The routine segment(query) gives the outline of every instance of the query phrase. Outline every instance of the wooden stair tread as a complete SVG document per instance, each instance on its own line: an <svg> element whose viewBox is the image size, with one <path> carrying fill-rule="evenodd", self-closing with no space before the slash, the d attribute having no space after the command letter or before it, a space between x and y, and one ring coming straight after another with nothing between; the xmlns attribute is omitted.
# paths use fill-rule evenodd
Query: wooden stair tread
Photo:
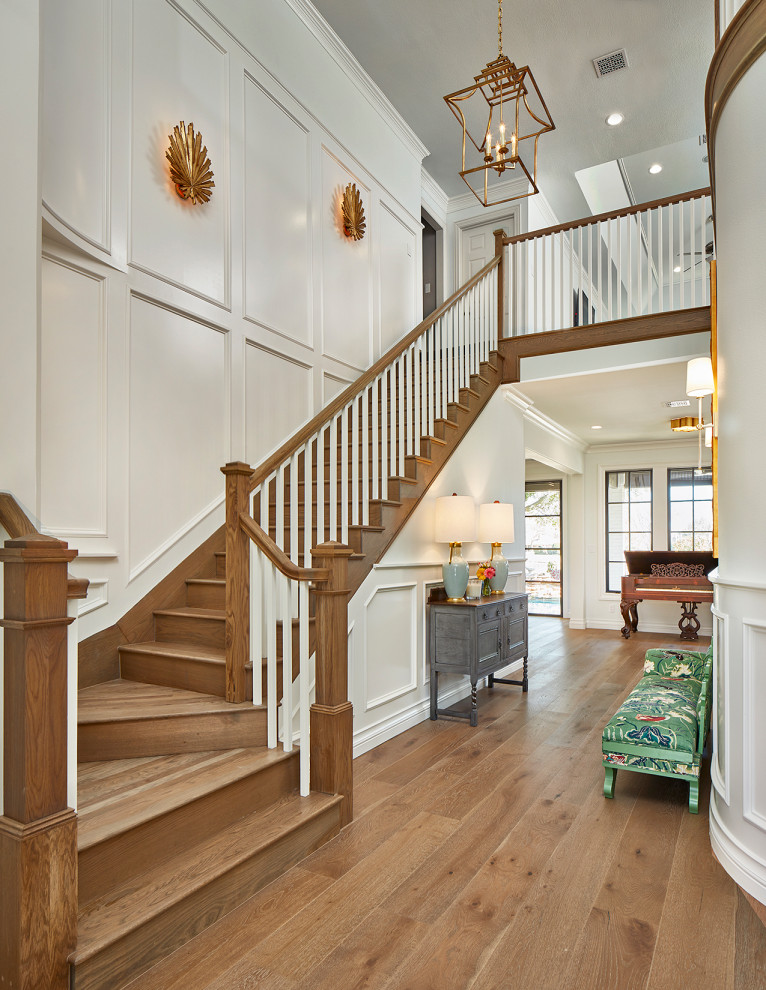
<svg viewBox="0 0 766 990"><path fill-rule="evenodd" d="M154 616L188 616L207 619L225 621L225 611L221 609L217 609L198 607L185 606L175 608L154 610Z"/></svg>
<svg viewBox="0 0 766 990"><path fill-rule="evenodd" d="M121 679L117 679L82 688L78 693L78 724L89 724L163 718L213 712L227 713L253 707L251 702L229 703L219 696L203 694L179 688L168 687Z"/></svg>
<svg viewBox="0 0 766 990"><path fill-rule="evenodd" d="M251 749L212 751L180 756L174 756L125 761L129 766L120 768L121 761L110 761L110 773L103 776L104 785L103 794L97 784L88 788L88 796L78 809L78 850L82 851L109 838L184 805L229 783L283 760L294 759L297 749L291 753L260 747ZM94 764L81 764L77 771L87 778L88 770Z"/></svg>
<svg viewBox="0 0 766 990"><path fill-rule="evenodd" d="M150 655L166 655L217 664L225 663L225 652L223 648L194 644L157 641L148 641L142 643L128 644L118 648L122 650Z"/></svg>
<svg viewBox="0 0 766 990"><path fill-rule="evenodd" d="M69 961L76 965L91 957L127 932L136 929L216 878L232 870L240 863L258 854L285 833L298 828L306 822L339 804L342 797L313 793L304 798L292 794L226 827L213 837L174 857L162 865L112 891L107 897L89 906L78 922L78 944Z"/></svg>

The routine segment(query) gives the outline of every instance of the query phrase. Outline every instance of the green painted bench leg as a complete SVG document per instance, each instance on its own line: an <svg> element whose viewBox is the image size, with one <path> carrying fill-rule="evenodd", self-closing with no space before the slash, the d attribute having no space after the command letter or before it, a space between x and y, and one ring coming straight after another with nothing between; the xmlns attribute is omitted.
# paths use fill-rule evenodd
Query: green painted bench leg
<svg viewBox="0 0 766 990"><path fill-rule="evenodd" d="M612 767L605 767L604 796L608 798L613 798L614 792L616 773L616 769Z"/></svg>
<svg viewBox="0 0 766 990"><path fill-rule="evenodd" d="M699 809L699 780L690 781L689 788L690 786L689 797L689 809L691 813L697 814Z"/></svg>

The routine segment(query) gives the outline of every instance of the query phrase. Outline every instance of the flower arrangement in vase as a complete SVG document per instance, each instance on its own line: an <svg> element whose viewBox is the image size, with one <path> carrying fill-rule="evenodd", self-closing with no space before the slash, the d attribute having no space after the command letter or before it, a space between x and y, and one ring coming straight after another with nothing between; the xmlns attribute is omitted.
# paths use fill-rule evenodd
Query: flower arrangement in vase
<svg viewBox="0 0 766 990"><path fill-rule="evenodd" d="M489 563L482 563L477 570L477 577L482 583L481 593L483 597L491 595L492 591L490 583L490 579L494 578L496 572L494 567Z"/></svg>

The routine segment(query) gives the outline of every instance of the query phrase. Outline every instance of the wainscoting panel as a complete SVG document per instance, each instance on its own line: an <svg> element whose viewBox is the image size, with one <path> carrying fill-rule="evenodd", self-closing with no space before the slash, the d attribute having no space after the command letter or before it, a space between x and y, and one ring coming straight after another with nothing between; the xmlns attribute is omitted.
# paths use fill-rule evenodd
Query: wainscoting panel
<svg viewBox="0 0 766 990"><path fill-rule="evenodd" d="M49 257L44 257L42 263L41 337L39 358L40 380L40 516L48 530L65 539L77 536L106 537L106 308L104 279Z"/></svg>
<svg viewBox="0 0 766 990"><path fill-rule="evenodd" d="M312 370L310 366L247 340L245 351L245 407L246 413L245 438L247 462L254 466L258 464L313 415Z"/></svg>
<svg viewBox="0 0 766 990"><path fill-rule="evenodd" d="M100 0L69 0L65 3L45 3L41 11L41 55L49 77L42 91L41 161L42 165L42 194L45 205L64 225L95 246L108 252L110 248L110 124L109 117L111 82L110 75L110 4Z"/></svg>
<svg viewBox="0 0 766 990"><path fill-rule="evenodd" d="M415 305L416 267L418 256L416 234L382 202L379 214L380 279L380 354L384 353L418 323Z"/></svg>
<svg viewBox="0 0 766 990"><path fill-rule="evenodd" d="M353 379L342 379L324 371L322 378L322 405L325 406L333 399L348 387Z"/></svg>
<svg viewBox="0 0 766 990"><path fill-rule="evenodd" d="M228 461L229 390L226 335L218 328L136 295L131 300L129 340L129 548L131 580L224 498L219 467Z"/></svg>
<svg viewBox="0 0 766 990"><path fill-rule="evenodd" d="M728 634L728 617L712 605L711 611L713 621L714 663L712 727L713 733L713 758L711 762L711 775L714 787L726 804L730 804L730 778L729 765L730 743L729 739L730 713L729 671L730 665Z"/></svg>
<svg viewBox="0 0 766 990"><path fill-rule="evenodd" d="M417 620L416 615L417 583L379 585L365 604L365 709L369 710L393 700L415 689L417 685Z"/></svg>
<svg viewBox="0 0 766 990"><path fill-rule="evenodd" d="M245 74L244 248L244 310L246 318L310 347L312 343L311 310L310 202L309 137L306 128L259 86L249 75Z"/></svg>
<svg viewBox="0 0 766 990"><path fill-rule="evenodd" d="M372 207L370 190L327 149L323 146L321 171L322 179L321 228L322 250L322 353L355 368L366 368L371 362L372 301L371 242L374 235L370 222ZM355 183L361 195L367 221L364 239L357 241L344 235L341 208L344 190L349 182Z"/></svg>
<svg viewBox="0 0 766 990"><path fill-rule="evenodd" d="M169 0L134 0L132 87L132 170L129 263L165 281L221 305L229 305L229 261L228 142L229 138L228 55L213 39ZM215 185L209 203L196 205L179 197L171 180L165 154L173 128L181 122L193 123L209 154Z"/></svg>
<svg viewBox="0 0 766 990"><path fill-rule="evenodd" d="M742 623L743 631L743 763L743 811L745 819L766 832L766 776L763 772L763 754L766 750L766 728L759 703L766 695L766 622L744 619Z"/></svg>

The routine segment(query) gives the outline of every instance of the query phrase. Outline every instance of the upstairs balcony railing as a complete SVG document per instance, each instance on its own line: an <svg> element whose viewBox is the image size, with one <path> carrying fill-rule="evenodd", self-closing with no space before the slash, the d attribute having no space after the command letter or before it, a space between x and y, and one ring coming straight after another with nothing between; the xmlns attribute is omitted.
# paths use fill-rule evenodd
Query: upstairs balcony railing
<svg viewBox="0 0 766 990"><path fill-rule="evenodd" d="M710 305L709 259L712 245L711 200L709 189L700 189L684 195L656 201L516 236L498 238L497 246L502 245L506 292L505 307L509 321L505 336L559 330Z"/></svg>

